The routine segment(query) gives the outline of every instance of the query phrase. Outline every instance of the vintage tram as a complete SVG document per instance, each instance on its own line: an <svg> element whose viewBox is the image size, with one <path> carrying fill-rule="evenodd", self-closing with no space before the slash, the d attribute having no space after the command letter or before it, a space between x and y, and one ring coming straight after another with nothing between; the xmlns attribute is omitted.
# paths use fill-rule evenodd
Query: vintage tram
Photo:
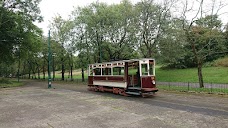
<svg viewBox="0 0 228 128"><path fill-rule="evenodd" d="M92 91L98 91L105 92L105 91L126 96L133 95L137 95L145 97L148 96L154 95L158 90L156 87L155 76L155 59L148 58L144 58L142 59L135 59L118 61L108 62L101 63L89 64L88 69L88 89Z"/></svg>

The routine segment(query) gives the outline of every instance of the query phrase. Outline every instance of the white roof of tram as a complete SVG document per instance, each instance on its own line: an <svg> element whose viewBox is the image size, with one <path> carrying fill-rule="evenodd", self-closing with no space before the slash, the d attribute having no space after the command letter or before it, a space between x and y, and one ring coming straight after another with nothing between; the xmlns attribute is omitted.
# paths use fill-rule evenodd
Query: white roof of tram
<svg viewBox="0 0 228 128"><path fill-rule="evenodd" d="M89 64L89 66L96 67L96 68L101 67L110 67L115 66L116 67L120 67L124 66L124 62L132 62L139 61L137 62L141 61L144 62L142 61L154 60L156 59L150 58L142 58L140 59L133 59L125 60L115 61L107 62L99 63Z"/></svg>

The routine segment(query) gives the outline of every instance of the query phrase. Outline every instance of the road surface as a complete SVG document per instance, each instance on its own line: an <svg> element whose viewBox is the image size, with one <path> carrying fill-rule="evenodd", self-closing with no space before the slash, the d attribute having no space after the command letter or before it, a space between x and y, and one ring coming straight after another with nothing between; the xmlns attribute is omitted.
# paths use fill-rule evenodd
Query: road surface
<svg viewBox="0 0 228 128"><path fill-rule="evenodd" d="M30 81L23 87L0 89L0 128L65 128L134 128L183 128L228 128L228 95L219 95L179 93L174 93L159 91L156 96L150 98L132 97L125 97L109 93L93 92L87 91L87 87L84 85L80 85L65 83L53 83L53 89L47 89L47 82L40 82Z"/></svg>

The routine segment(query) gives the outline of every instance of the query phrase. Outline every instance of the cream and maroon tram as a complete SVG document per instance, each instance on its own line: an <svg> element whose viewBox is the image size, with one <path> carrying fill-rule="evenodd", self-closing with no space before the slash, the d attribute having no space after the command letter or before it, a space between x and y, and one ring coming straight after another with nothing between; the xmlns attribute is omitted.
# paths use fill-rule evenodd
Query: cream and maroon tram
<svg viewBox="0 0 228 128"><path fill-rule="evenodd" d="M117 61L100 63L90 64L88 68L88 82L89 90L94 91L98 91L105 92L103 91L113 92L113 93L127 96L130 95L135 95L148 96L152 95L159 90L156 88L155 77L155 59L144 58L142 59L136 59Z"/></svg>

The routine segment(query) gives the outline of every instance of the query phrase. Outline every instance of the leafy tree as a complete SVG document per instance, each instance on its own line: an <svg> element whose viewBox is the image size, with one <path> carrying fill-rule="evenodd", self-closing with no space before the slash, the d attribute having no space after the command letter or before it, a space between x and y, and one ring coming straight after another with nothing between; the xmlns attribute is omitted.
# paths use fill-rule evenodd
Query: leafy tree
<svg viewBox="0 0 228 128"><path fill-rule="evenodd" d="M38 28L34 26L33 22L36 21L41 21L43 17L39 16L40 12L38 5L40 1L41 0L19 0L13 1L15 0L3 0L1 4L3 5L0 8L0 54L1 58L0 61L12 61L13 59L13 54L15 50L15 47L20 47L23 45L29 45L28 39L32 33L36 34L38 29Z"/></svg>
<svg viewBox="0 0 228 128"><path fill-rule="evenodd" d="M136 22L137 33L136 33L139 44L139 48L144 57L154 57L155 55L158 51L156 46L157 46L161 37L165 33L166 29L170 23L171 17L170 10L170 6L172 6L173 2L174 1L168 1L162 5L155 4L153 0L143 0L143 1L136 4L136 16L137 24Z"/></svg>
<svg viewBox="0 0 228 128"><path fill-rule="evenodd" d="M192 54L195 59L194 60L197 66L198 71L198 75L200 87L204 87L203 80L202 69L203 63L204 63L206 59L211 58L209 57L216 54L220 54L224 53L224 39L222 36L221 26L221 22L222 21L218 20L218 15L217 15L219 11L222 7L224 5L219 5L219 6L216 12L215 0L213 3L210 16L209 14L208 16L203 9L204 5L204 1L200 0L199 3L199 7L195 14L195 16L190 20L188 24L183 23L183 29L185 32L186 41L189 42L187 46L191 48ZM192 11L192 9L188 9L188 5L187 0L185 6L185 7L182 13L182 17L183 21L187 21L186 16L187 12ZM204 18L203 15L207 15Z"/></svg>
<svg viewBox="0 0 228 128"><path fill-rule="evenodd" d="M68 20L64 20L60 15L56 15L58 16L54 17L53 21L50 27L51 28L51 32L53 40L54 40L59 43L60 43L62 48L60 52L61 52L61 56L62 72L62 80L64 80L65 66L65 56L67 51L65 50L65 46L66 46L69 40L70 32L71 27L72 29L71 22Z"/></svg>
<svg viewBox="0 0 228 128"><path fill-rule="evenodd" d="M188 49L185 47L187 43L184 37L184 32L182 29L182 22L181 20L177 18L172 20L169 27L167 28L165 33L163 33L159 40L158 45L159 53L156 58L159 58L156 60L158 60L164 64L164 66L168 67L169 68L186 68L190 66L188 65L191 64L191 60L192 59L188 58L189 52L188 54ZM190 63L189 62L190 59Z"/></svg>

